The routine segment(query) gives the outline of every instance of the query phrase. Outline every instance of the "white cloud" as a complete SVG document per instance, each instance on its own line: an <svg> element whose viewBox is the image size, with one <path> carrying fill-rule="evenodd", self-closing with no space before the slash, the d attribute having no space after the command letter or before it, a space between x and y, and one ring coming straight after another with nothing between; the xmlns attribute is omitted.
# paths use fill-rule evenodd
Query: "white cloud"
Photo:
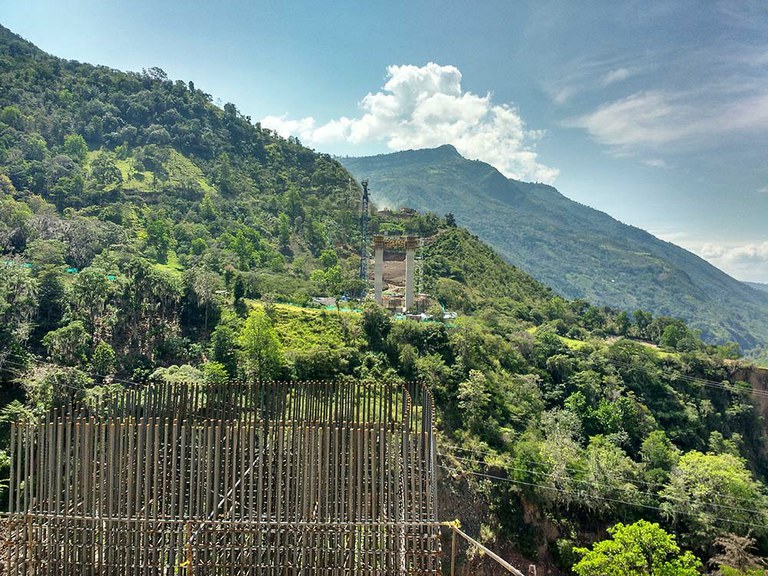
<svg viewBox="0 0 768 576"><path fill-rule="evenodd" d="M417 149L452 144L464 156L490 163L509 177L551 183L558 176L558 170L540 163L535 148L535 142L544 133L527 129L517 109L507 104L494 104L490 94L482 96L463 90L461 85L462 75L458 68L430 63L422 67L408 65L387 67L387 80L381 91L367 94L360 103L362 115L355 118L343 117L318 126L313 118L294 120L283 117L268 116L260 121L263 126L274 130L284 136L293 135L310 146L338 142L360 143L383 140L391 150Z"/></svg>
<svg viewBox="0 0 768 576"><path fill-rule="evenodd" d="M696 251L702 257L736 278L749 281L768 282L768 241L735 245L726 245L711 243L705 243Z"/></svg>
<svg viewBox="0 0 768 576"><path fill-rule="evenodd" d="M661 145L684 138L696 131L694 111L688 109L673 97L660 91L650 91L635 94L620 100L602 106L593 112L570 121L569 125L585 128L597 141L623 150L634 145Z"/></svg>
<svg viewBox="0 0 768 576"><path fill-rule="evenodd" d="M725 95L720 99L703 100L698 94L655 90L635 93L625 98L604 104L592 112L567 121L567 126L585 128L597 142L610 146L618 154L663 150L675 152L684 151L690 148L717 145L721 136L734 133L757 132L768 129L768 92L732 95Z"/></svg>
<svg viewBox="0 0 768 576"><path fill-rule="evenodd" d="M600 81L600 84L604 87L617 83L621 82L633 75L633 72L626 68L622 67L617 69L610 71L603 76Z"/></svg>

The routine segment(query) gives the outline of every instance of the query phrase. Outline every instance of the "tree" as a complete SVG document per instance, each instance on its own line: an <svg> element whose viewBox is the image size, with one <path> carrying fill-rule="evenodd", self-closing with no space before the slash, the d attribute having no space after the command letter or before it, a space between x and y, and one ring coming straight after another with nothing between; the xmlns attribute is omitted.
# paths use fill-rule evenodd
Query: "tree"
<svg viewBox="0 0 768 576"><path fill-rule="evenodd" d="M156 369L150 376L150 380L170 382L176 382L190 384L198 384L204 382L204 376L202 371L188 364L172 365L168 367L161 367Z"/></svg>
<svg viewBox="0 0 768 576"><path fill-rule="evenodd" d="M200 206L200 213L202 218L212 221L216 219L221 215L216 205L216 200L211 192L208 190L205 194Z"/></svg>
<svg viewBox="0 0 768 576"><path fill-rule="evenodd" d="M64 275L57 269L51 268L45 270L39 278L39 303L36 320L37 325L36 330L38 334L44 334L56 328L61 320L64 314L66 306L66 288L62 276Z"/></svg>
<svg viewBox="0 0 768 576"><path fill-rule="evenodd" d="M666 481L672 468L677 464L680 456L677 449L668 438L663 430L655 430L649 434L642 444L640 452L645 471L645 475L648 481L656 483L661 483Z"/></svg>
<svg viewBox="0 0 768 576"><path fill-rule="evenodd" d="M721 548L721 552L710 559L709 564L713 566L718 566L719 570L715 573L719 576L763 576L767 573L764 568L768 567L768 562L755 554L755 539L748 536L739 536L732 533L715 539L715 545Z"/></svg>
<svg viewBox="0 0 768 576"><path fill-rule="evenodd" d="M638 467L626 454L622 449L609 442L604 436L598 435L590 438L590 442L585 451L583 461L583 484L580 488L581 496L584 506L589 510L609 514L616 511L616 500L637 501L640 496L638 488L633 482Z"/></svg>
<svg viewBox="0 0 768 576"><path fill-rule="evenodd" d="M23 130L25 122L25 119L23 114L17 106L9 105L0 110L0 122L4 123L18 130Z"/></svg>
<svg viewBox="0 0 768 576"><path fill-rule="evenodd" d="M87 352L90 346L91 336L86 329L82 321L76 319L65 326L49 332L43 337L42 342L46 348L51 359L57 363L69 365L77 365L85 361Z"/></svg>
<svg viewBox="0 0 768 576"><path fill-rule="evenodd" d="M727 533L744 534L749 530L756 530L758 536L765 535L768 524L767 504L763 484L753 479L742 458L729 454L706 454L696 451L690 451L681 457L676 467L672 470L668 483L660 493L666 515L678 526L678 533L684 532L690 540L700 546L705 547L717 537Z"/></svg>
<svg viewBox="0 0 768 576"><path fill-rule="evenodd" d="M37 310L38 300L38 282L30 275L30 269L19 260L10 260L0 264L0 332L5 331L9 332L17 342L25 343L31 332L33 327L32 321Z"/></svg>
<svg viewBox="0 0 768 576"><path fill-rule="evenodd" d="M114 373L116 366L116 354L113 348L106 342L100 341L96 346L92 354L91 361L91 365L94 372L100 376L106 376Z"/></svg>
<svg viewBox="0 0 768 576"><path fill-rule="evenodd" d="M158 262L165 263L167 259L167 254L173 242L173 225L170 219L160 214L150 211L146 224L147 244L156 248Z"/></svg>
<svg viewBox="0 0 768 576"><path fill-rule="evenodd" d="M64 142L64 152L71 157L81 163L85 160L88 152L88 148L87 144L82 136L78 134L70 134L65 137Z"/></svg>
<svg viewBox="0 0 768 576"><path fill-rule="evenodd" d="M575 548L574 552L583 556L573 567L573 571L579 576L698 576L701 561L688 551L682 553L673 536L664 531L658 524L642 520L627 526L619 523L607 530L612 538L596 543L591 550L584 548Z"/></svg>
<svg viewBox="0 0 768 576"><path fill-rule="evenodd" d="M109 322L109 304L115 292L114 284L109 281L105 270L93 267L89 267L78 273L72 285L72 316L85 321L86 327L96 339L102 338Z"/></svg>
<svg viewBox="0 0 768 576"><path fill-rule="evenodd" d="M52 408L64 405L68 399L75 397L92 383L92 379L85 373L75 368L43 365L34 368L26 373L19 379L25 391L28 405L32 407L34 411L40 414L46 412Z"/></svg>
<svg viewBox="0 0 768 576"><path fill-rule="evenodd" d="M204 308L204 330L208 332L208 323L211 305L218 306L220 298L219 294L225 289L224 282L220 275L210 270L203 268L193 268L188 271L187 278L188 283L195 297L198 306Z"/></svg>
<svg viewBox="0 0 768 576"><path fill-rule="evenodd" d="M37 239L28 243L24 255L28 262L44 266L54 266L59 267L65 264L66 245L62 242L58 240L51 240Z"/></svg>
<svg viewBox="0 0 768 576"><path fill-rule="evenodd" d="M621 311L616 317L615 324L616 322L616 328L619 335L626 336L631 326L631 319L626 311Z"/></svg>
<svg viewBox="0 0 768 576"><path fill-rule="evenodd" d="M226 370L230 378L234 378L237 373L237 358L238 354L237 343L237 338L240 331L239 319L231 312L228 311L223 314L221 319L211 336L211 355L212 359L223 366Z"/></svg>
<svg viewBox="0 0 768 576"><path fill-rule="evenodd" d="M285 248L289 246L290 242L290 221L288 215L281 211L278 217L278 238L281 248Z"/></svg>
<svg viewBox="0 0 768 576"><path fill-rule="evenodd" d="M4 194L11 195L15 194L16 190L12 182L8 176L0 172L0 195Z"/></svg>
<svg viewBox="0 0 768 576"><path fill-rule="evenodd" d="M219 385L226 384L229 380L229 375L225 366L218 362L214 361L210 361L203 364L202 369L205 384Z"/></svg>
<svg viewBox="0 0 768 576"><path fill-rule="evenodd" d="M238 338L238 342L243 370L247 377L254 379L270 380L278 376L283 364L283 350L275 329L265 311L259 307L251 311L245 322Z"/></svg>
<svg viewBox="0 0 768 576"><path fill-rule="evenodd" d="M488 390L488 381L485 375L478 370L470 370L469 378L459 384L458 395L458 405L462 413L463 420L468 428L478 433L482 429L487 416L487 412L491 402L491 396Z"/></svg>
<svg viewBox="0 0 768 576"><path fill-rule="evenodd" d="M369 347L374 351L383 351L387 337L392 327L392 322L389 313L382 307L374 302L366 302L363 309L362 326L368 341Z"/></svg>
<svg viewBox="0 0 768 576"><path fill-rule="evenodd" d="M91 164L91 173L96 183L102 187L108 187L120 184L123 180L121 171L116 165L113 159L106 152L101 152L96 156Z"/></svg>

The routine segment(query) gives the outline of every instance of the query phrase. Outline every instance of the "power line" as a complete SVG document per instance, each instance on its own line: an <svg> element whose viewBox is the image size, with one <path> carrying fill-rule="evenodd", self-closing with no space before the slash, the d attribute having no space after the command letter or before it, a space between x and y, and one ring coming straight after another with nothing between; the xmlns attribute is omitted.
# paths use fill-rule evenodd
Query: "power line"
<svg viewBox="0 0 768 576"><path fill-rule="evenodd" d="M663 374L671 385L676 380L682 380L687 382L700 384L706 387L714 388L732 393L737 392L748 392L760 397L768 398L768 391L756 389L750 386L747 388L728 382L731 386L726 386L721 382L693 376L682 374L677 375L673 377ZM649 368L641 364L633 364L610 358L605 358L605 361L616 366L643 371L647 374L651 372Z"/></svg>
<svg viewBox="0 0 768 576"><path fill-rule="evenodd" d="M34 357L30 357L29 360L39 366L44 367L50 366L53 367L77 370L90 377L103 379L108 378L113 382L132 385L138 387L145 386L146 382L144 383L120 378L110 375L91 372L76 367L63 365L53 362L44 361ZM0 367L6 364L13 365L19 368L26 369L28 366L23 363L11 360L0 361ZM64 384L61 386L69 390L78 391L83 389L75 387ZM23 375L23 373L15 371L16 374Z"/></svg>
<svg viewBox="0 0 768 576"><path fill-rule="evenodd" d="M442 445L452 450L457 450L463 452L469 452L475 454L480 454L486 456L498 457L502 454L488 450L478 450L470 448L465 448L451 444L443 443ZM645 480L634 479L623 476L623 480L632 484L647 486L653 488L663 488L667 485L660 482L649 482ZM526 462L530 464L541 464L541 461L528 458L522 458L515 456L514 458L515 462ZM731 499L737 502L751 502L753 498L739 498L735 496L731 496L726 494L722 494L723 498ZM566 464L566 469L572 473L580 471L576 469L569 468Z"/></svg>
<svg viewBox="0 0 768 576"><path fill-rule="evenodd" d="M733 390L715 381L683 375L676 378L733 392ZM705 502L704 505L730 510L735 510L760 514L765 513L758 510ZM540 476L547 476L547 473L519 467L498 466L508 471L518 471ZM663 484L631 479L624 476L620 480L633 485L641 485L663 487ZM648 372L647 368L640 364L631 364L607 358L608 363L630 368L636 368ZM75 368L51 362L46 362L30 356L31 361L40 366L53 366L65 368ZM572 481L584 485L607 488L616 488L607 485L573 478ZM111 381L140 387L146 384L130 380L111 377ZM494 456L499 455L489 451L484 452L455 446L448 446L452 449ZM474 460L453 455L452 457L459 461L487 466L488 464L480 460ZM12 365L22 369L27 368L25 364L12 360L4 360L1 365ZM736 502L745 502L751 499L738 498L725 494L719 494L722 498ZM109 376L81 370L85 374L97 378L105 378ZM71 391L80 391L84 389L65 384L61 386ZM640 490L638 494L657 497L655 493ZM7 370L20 377L24 375L22 371L18 370ZM768 392L751 389L752 393L762 393L768 397ZM521 459L531 463L537 463L533 460ZM555 489L542 485L538 485L546 489ZM681 501L682 500L666 497L671 500Z"/></svg>
<svg viewBox="0 0 768 576"><path fill-rule="evenodd" d="M547 490L573 495L579 495L578 493L564 489L552 487L536 483L522 481L478 472L467 471L463 472L447 466L438 464L439 467L443 469L458 475L464 473L479 477L486 478L490 480L534 487ZM697 513L682 510L674 508L663 508L643 503L595 495L590 495L591 498L636 507L658 511L664 513L673 512L679 514L693 517L697 516ZM732 524L745 526L751 528L764 529L767 525L755 524L734 520L713 515L712 520L718 520Z"/></svg>
<svg viewBox="0 0 768 576"><path fill-rule="evenodd" d="M701 502L700 504L726 510L745 512L761 515L765 514L765 511L735 506L729 506L712 502ZM623 491L627 492L627 487L613 486L599 482L571 478L571 481L582 485ZM551 477L547 473L524 468L517 467L497 466L507 471L524 472L536 476ZM662 496L652 492L642 491L638 491L637 494L652 497L660 497L664 499L682 503L686 500L669 496ZM486 467L490 465L482 461L451 456L460 462L479 464ZM729 495L718 493L717 495L727 498ZM438 453L441 457L446 457L446 454ZM622 476L622 480L626 479L629 484L631 481ZM746 499L741 500L746 502Z"/></svg>

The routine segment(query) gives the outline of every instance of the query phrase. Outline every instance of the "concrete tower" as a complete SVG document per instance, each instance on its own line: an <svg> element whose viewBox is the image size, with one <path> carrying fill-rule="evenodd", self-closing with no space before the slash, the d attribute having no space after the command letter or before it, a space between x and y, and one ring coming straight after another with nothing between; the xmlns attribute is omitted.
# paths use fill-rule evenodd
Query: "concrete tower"
<svg viewBox="0 0 768 576"><path fill-rule="evenodd" d="M405 269L405 307L407 311L412 307L415 301L414 294L414 280L415 258L415 253L417 245L417 239L413 236L407 236L405 243L406 254Z"/></svg>
<svg viewBox="0 0 768 576"><path fill-rule="evenodd" d="M384 237L380 235L376 235L373 239L374 251L374 298L377 303L381 305L383 301L382 297L383 285L384 252Z"/></svg>

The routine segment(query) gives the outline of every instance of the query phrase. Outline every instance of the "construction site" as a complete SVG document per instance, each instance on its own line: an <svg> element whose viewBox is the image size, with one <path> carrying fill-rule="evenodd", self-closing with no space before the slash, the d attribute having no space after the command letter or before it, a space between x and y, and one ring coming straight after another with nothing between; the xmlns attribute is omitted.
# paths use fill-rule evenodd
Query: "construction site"
<svg viewBox="0 0 768 576"><path fill-rule="evenodd" d="M455 575L457 550L475 547L492 559L503 573L523 574L460 529L459 523L438 521L435 410L431 393L424 385L341 381L182 383L162 380L98 395L86 395L38 418L11 424L9 500L4 551L8 576L98 575L347 576L402 576ZM373 298L392 312L417 315L430 301L419 289L421 240L413 236L383 236L373 236ZM361 277L368 284L367 181L363 182ZM444 561L442 547L450 532L450 561Z"/></svg>
<svg viewBox="0 0 768 576"><path fill-rule="evenodd" d="M88 404L74 404L49 414L37 424L14 424L12 431L9 575L98 574L347 575L401 574L424 575L440 573L440 531L436 511L434 410L429 392L420 386L376 385L353 383L292 382L280 383L229 384L218 387L160 383Z"/></svg>
<svg viewBox="0 0 768 576"><path fill-rule="evenodd" d="M421 286L423 274L422 264L424 247L427 239L413 236L374 234L371 242L369 231L369 180L362 180L360 227L361 244L360 249L360 280L368 287L373 282L373 294L366 292L366 296L372 296L376 302L394 314L409 314L414 317L425 312L431 302L427 295L422 293ZM373 249L373 279L368 272L371 244ZM393 216L392 211L386 211L389 216Z"/></svg>

